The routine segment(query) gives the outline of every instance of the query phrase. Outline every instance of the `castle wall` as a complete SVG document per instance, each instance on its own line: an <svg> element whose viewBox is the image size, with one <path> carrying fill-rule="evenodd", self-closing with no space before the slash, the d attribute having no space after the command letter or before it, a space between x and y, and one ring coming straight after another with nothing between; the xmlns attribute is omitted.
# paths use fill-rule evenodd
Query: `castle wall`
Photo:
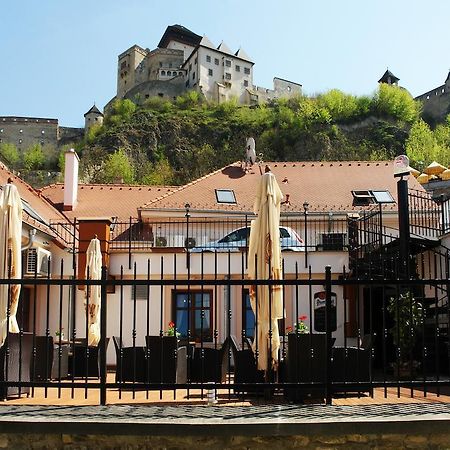
<svg viewBox="0 0 450 450"><path fill-rule="evenodd" d="M139 105L144 103L148 99L152 97L160 97L168 100L172 100L185 92L184 81L183 76L178 79L171 82L167 82L159 80L153 80L142 83L136 86L125 94L125 98L129 99ZM106 106L104 111L107 111Z"/></svg>
<svg viewBox="0 0 450 450"><path fill-rule="evenodd" d="M195 47L190 45L173 40L171 40L167 46L168 49L176 50L180 50L183 51L183 61L185 61L191 54Z"/></svg>
<svg viewBox="0 0 450 450"><path fill-rule="evenodd" d="M423 113L424 117L428 117L439 121L444 120L446 116L450 113L450 90L449 86L443 85L415 98L423 103Z"/></svg>
<svg viewBox="0 0 450 450"><path fill-rule="evenodd" d="M23 151L33 144L40 143L42 146L47 145L58 146L59 133L58 120L56 119L22 117L4 116L0 118L0 142L11 143L15 144L20 151Z"/></svg>
<svg viewBox="0 0 450 450"><path fill-rule="evenodd" d="M76 142L82 139L83 138L85 129L83 128L63 127L59 127L59 136L58 145L61 146L70 143Z"/></svg>

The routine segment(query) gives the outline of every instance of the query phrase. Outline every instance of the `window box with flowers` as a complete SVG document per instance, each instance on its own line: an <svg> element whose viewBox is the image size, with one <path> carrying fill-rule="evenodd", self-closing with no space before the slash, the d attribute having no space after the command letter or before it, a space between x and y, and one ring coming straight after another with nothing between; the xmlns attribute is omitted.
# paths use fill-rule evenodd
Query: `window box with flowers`
<svg viewBox="0 0 450 450"><path fill-rule="evenodd" d="M305 334L309 333L309 329L306 323L307 317L306 315L303 315L298 318L298 322L295 323L294 326L289 326L286 328L286 332L289 333L301 334Z"/></svg>
<svg viewBox="0 0 450 450"><path fill-rule="evenodd" d="M168 325L168 328L166 334L168 336L175 336L178 338L180 337L180 333L177 331L175 323L172 321L170 321Z"/></svg>

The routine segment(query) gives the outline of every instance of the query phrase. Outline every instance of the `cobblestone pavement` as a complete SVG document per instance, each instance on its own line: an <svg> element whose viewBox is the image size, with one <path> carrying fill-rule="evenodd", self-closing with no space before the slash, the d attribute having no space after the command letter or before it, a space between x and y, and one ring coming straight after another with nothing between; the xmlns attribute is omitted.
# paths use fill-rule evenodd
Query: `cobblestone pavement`
<svg viewBox="0 0 450 450"><path fill-rule="evenodd" d="M0 431L21 427L25 431L39 428L43 432L47 426L53 430L63 430L72 432L81 431L92 433L105 431L102 427L108 427L108 432L114 434L139 432L139 427L157 434L167 432L167 426L177 429L180 434L188 429L192 432L201 425L202 434L214 433L220 433L220 429L230 425L240 427L242 432L249 432L257 430L265 434L277 432L282 434L292 432L293 427L307 429L314 426L322 428L333 424L337 427L348 426L354 429L361 427L370 429L377 425L382 426L388 424L397 425L413 421L426 426L439 423L450 427L450 404L430 404L369 405L361 406L289 405L245 406L220 407L214 406L127 406L122 405L100 406L26 406L8 405L0 406Z"/></svg>

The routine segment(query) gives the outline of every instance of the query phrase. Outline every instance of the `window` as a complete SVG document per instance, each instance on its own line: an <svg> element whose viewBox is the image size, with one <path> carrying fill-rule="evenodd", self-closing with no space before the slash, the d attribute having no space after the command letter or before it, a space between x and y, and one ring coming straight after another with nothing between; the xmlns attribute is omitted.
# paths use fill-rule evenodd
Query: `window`
<svg viewBox="0 0 450 450"><path fill-rule="evenodd" d="M124 61L122 62L120 68L121 66L121 70L125 68L126 68L127 64L126 61Z"/></svg>
<svg viewBox="0 0 450 450"><path fill-rule="evenodd" d="M0 133L3 133L4 130L2 129L4 128L0 129Z"/></svg>
<svg viewBox="0 0 450 450"><path fill-rule="evenodd" d="M41 133L43 136L45 134L45 130L42 130Z"/></svg>
<svg viewBox="0 0 450 450"><path fill-rule="evenodd" d="M240 67L241 66L237 65L235 67L236 72L240 72Z"/></svg>
<svg viewBox="0 0 450 450"><path fill-rule="evenodd" d="M160 97L163 97L164 95L164 94L160 92L161 93L158 93L159 98Z"/></svg>
<svg viewBox="0 0 450 450"><path fill-rule="evenodd" d="M212 69L208 69L208 74L209 76L213 76L213 70Z"/></svg>
<svg viewBox="0 0 450 450"><path fill-rule="evenodd" d="M244 73L246 74L250 74L250 68L245 67L244 69Z"/></svg>
<svg viewBox="0 0 450 450"><path fill-rule="evenodd" d="M220 203L228 203L237 204L234 191L229 189L217 189L215 190L217 202Z"/></svg>
<svg viewBox="0 0 450 450"><path fill-rule="evenodd" d="M211 62L211 56L210 55L206 55L206 62Z"/></svg>
<svg viewBox="0 0 450 450"><path fill-rule="evenodd" d="M192 69L192 64L189 64L189 71L193 70Z"/></svg>
<svg viewBox="0 0 450 450"><path fill-rule="evenodd" d="M21 129L20 128L19 133L23 133L23 129Z"/></svg>
<svg viewBox="0 0 450 450"><path fill-rule="evenodd" d="M167 76L171 76L171 71L167 71Z"/></svg>
<svg viewBox="0 0 450 450"><path fill-rule="evenodd" d="M169 63L169 68L172 68L172 63Z"/></svg>
<svg viewBox="0 0 450 450"><path fill-rule="evenodd" d="M229 73L225 73L225 79L227 80L231 80L231 74Z"/></svg>
<svg viewBox="0 0 450 450"><path fill-rule="evenodd" d="M244 80L244 82L243 82L245 87L248 87L248 80Z"/></svg>
<svg viewBox="0 0 450 450"><path fill-rule="evenodd" d="M355 190L351 191L353 196L353 206L366 206L373 203L380 204L391 203L395 203L394 199L388 190Z"/></svg>
<svg viewBox="0 0 450 450"><path fill-rule="evenodd" d="M178 76L182 76L183 74L184 73L180 71L178 74L180 75Z"/></svg>
<svg viewBox="0 0 450 450"><path fill-rule="evenodd" d="M225 66L227 67L231 67L231 60L225 60Z"/></svg>
<svg viewBox="0 0 450 450"><path fill-rule="evenodd" d="M249 289L244 289L242 293L243 294L242 303L242 329L245 333L245 337L250 337L250 338L254 337L255 322L255 318L254 313L251 307Z"/></svg>
<svg viewBox="0 0 450 450"><path fill-rule="evenodd" d="M19 141L19 144L22 144L23 140L22 142L22 139L19 139L18 143Z"/></svg>
<svg viewBox="0 0 450 450"><path fill-rule="evenodd" d="M137 300L147 300L147 298L149 290L149 286L145 285L137 285L131 287L132 293L131 297L132 301Z"/></svg>
<svg viewBox="0 0 450 450"><path fill-rule="evenodd" d="M219 63L220 63L218 58L215 58L214 61L215 65L219 65Z"/></svg>
<svg viewBox="0 0 450 450"><path fill-rule="evenodd" d="M195 79L195 72L193 72L192 77L192 79Z"/></svg>
<svg viewBox="0 0 450 450"><path fill-rule="evenodd" d="M163 64L160 60L159 65L159 67L162 67Z"/></svg>
<svg viewBox="0 0 450 450"><path fill-rule="evenodd" d="M162 77L163 76L167 75L166 74L166 73L163 69L161 72Z"/></svg>
<svg viewBox="0 0 450 450"><path fill-rule="evenodd" d="M187 338L189 333L189 337L199 341L212 341L212 291L173 291L173 320L181 338Z"/></svg>
<svg viewBox="0 0 450 450"><path fill-rule="evenodd" d="M194 64L197 64L198 60L197 61L197 56L194 61Z"/></svg>

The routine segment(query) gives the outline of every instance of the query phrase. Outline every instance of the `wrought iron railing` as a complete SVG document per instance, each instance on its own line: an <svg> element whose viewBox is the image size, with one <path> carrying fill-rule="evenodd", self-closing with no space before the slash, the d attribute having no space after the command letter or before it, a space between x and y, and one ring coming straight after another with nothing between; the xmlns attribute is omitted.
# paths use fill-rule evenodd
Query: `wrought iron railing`
<svg viewBox="0 0 450 450"><path fill-rule="evenodd" d="M241 255L229 253L191 254L191 264L187 269L184 255L176 254L160 255L135 261L131 271L125 265L108 274L104 268L101 280L79 280L69 261L53 261L53 275L17 280L0 280L11 296L13 284L22 286L17 318L20 326L19 335L9 335L0 352L1 365L0 392L5 398L28 392L32 397L47 396L50 388L69 391L100 392L100 402L105 405L115 394L158 391L182 392L184 396L207 400L207 392L217 389L224 400L255 397L297 401L312 397L332 402L334 395L350 394L371 395L376 388L388 395L388 388L396 388L399 396L407 389L414 396L426 394L432 389L439 394L443 388L450 386L450 372L448 327L450 312L447 294L450 277L448 253L438 264L433 259L417 261L426 268L418 279L405 279L393 262L380 280L366 275L350 279L347 267L334 274L329 266L313 273L310 265L305 278L298 275L299 260L293 268L287 269L287 260L296 254L283 255L283 275L281 280L247 280L245 262ZM281 289L283 318L277 322L281 337L277 366L269 365L265 373L256 370L264 342L253 339L253 350L248 344L263 319L261 310L251 311L250 293L255 285L267 289L278 285ZM98 347L90 347L87 342L91 300L82 286L101 285L101 340ZM268 336L274 337L273 321L268 320ZM275 340L269 340L270 351L277 345ZM255 289L257 301L260 291Z"/></svg>

